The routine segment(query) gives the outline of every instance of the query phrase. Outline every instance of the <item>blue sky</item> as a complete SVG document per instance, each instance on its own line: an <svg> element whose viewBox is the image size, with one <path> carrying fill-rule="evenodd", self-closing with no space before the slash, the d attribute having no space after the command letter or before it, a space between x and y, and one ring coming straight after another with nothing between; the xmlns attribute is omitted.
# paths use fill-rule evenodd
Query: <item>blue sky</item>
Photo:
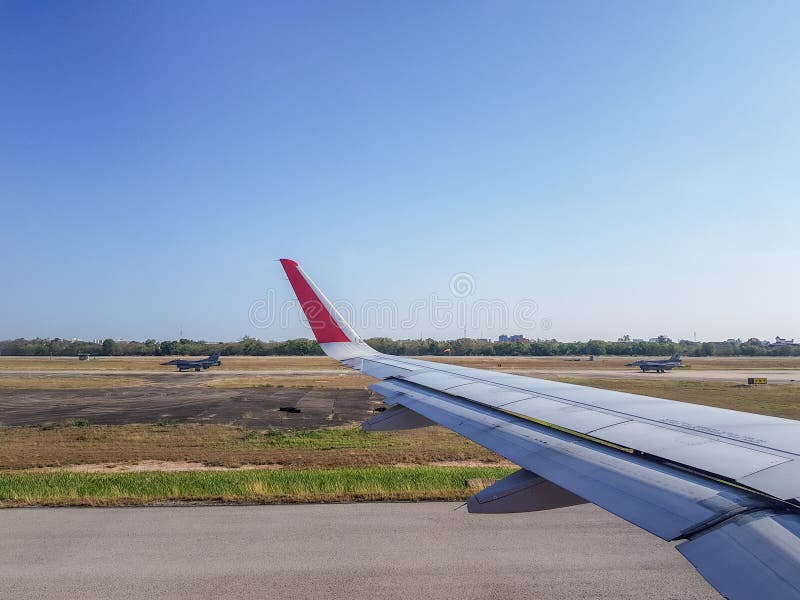
<svg viewBox="0 0 800 600"><path fill-rule="evenodd" d="M263 2L0 2L0 189L3 247L0 337L75 337L236 339L246 334L273 340L309 335L298 315L283 304L292 296L276 257L296 258L330 296L353 303L363 335L445 338L463 334L463 322L430 317L433 304L471 316L487 301L511 318L468 323L468 336L492 338L505 331L563 339L669 336L704 339L800 335L798 312L800 241L800 46L796 33L800 5L788 2L614 2L267 3ZM455 273L469 273L470 294L454 297L449 283ZM370 319L376 306L402 317ZM512 316L535 302L525 319Z"/></svg>

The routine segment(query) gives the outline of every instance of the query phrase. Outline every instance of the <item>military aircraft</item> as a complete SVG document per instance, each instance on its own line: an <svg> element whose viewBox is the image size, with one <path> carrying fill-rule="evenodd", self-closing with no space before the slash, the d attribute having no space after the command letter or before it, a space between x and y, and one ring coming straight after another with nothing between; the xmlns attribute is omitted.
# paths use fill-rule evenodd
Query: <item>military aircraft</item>
<svg viewBox="0 0 800 600"><path fill-rule="evenodd" d="M202 369L207 369L212 366L221 366L220 355L218 352L214 352L209 357L199 360L191 360L177 359L160 364L163 366L176 366L179 371L192 370L199 371Z"/></svg>
<svg viewBox="0 0 800 600"><path fill-rule="evenodd" d="M676 354L669 358L661 360L642 360L633 362L626 365L627 366L640 367L643 372L654 371L658 373L663 373L667 370L671 370L676 367L682 367L681 354Z"/></svg>
<svg viewBox="0 0 800 600"><path fill-rule="evenodd" d="M380 380L369 388L383 396L388 408L362 424L365 431L384 431L442 425L505 457L522 468L467 500L467 511L478 513L532 512L591 502L665 540L677 542L676 549L725 597L733 600L800 599L800 425L798 421L490 371L384 354L366 344L294 260L280 260L321 349L329 356L354 369Z"/></svg>

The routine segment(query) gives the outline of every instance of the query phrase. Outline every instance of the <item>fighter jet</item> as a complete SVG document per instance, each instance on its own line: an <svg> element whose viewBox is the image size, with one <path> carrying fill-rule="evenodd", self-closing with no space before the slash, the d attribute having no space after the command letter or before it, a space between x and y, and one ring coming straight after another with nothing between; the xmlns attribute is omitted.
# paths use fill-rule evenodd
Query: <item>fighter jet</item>
<svg viewBox="0 0 800 600"><path fill-rule="evenodd" d="M671 370L675 367L682 367L681 354L676 354L668 359L658 360L642 360L633 362L626 365L627 366L640 367L643 372L654 371L658 373L663 373L667 370Z"/></svg>
<svg viewBox="0 0 800 600"><path fill-rule="evenodd" d="M202 369L207 369L212 366L221 366L220 355L218 352L214 352L207 358L199 360L191 360L177 359L160 364L163 365L173 365L177 367L179 371L192 370L199 371Z"/></svg>

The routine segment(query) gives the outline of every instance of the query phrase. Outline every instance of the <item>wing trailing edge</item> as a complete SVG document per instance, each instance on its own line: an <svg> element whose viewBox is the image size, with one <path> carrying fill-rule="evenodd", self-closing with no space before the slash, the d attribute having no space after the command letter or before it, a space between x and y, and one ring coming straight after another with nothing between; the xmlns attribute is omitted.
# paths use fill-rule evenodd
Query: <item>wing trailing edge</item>
<svg viewBox="0 0 800 600"><path fill-rule="evenodd" d="M369 419L362 424L362 430L367 432L376 431L393 431L414 429L426 427L437 424L425 417L401 405L393 405L383 412Z"/></svg>
<svg viewBox="0 0 800 600"><path fill-rule="evenodd" d="M488 487L467 500L467 508L469 513L492 514L541 511L583 504L587 504L586 500L525 469L521 469Z"/></svg>
<svg viewBox="0 0 800 600"><path fill-rule="evenodd" d="M755 511L736 516L679 544L677 548L712 586L726 598L769 599L787 599L800 597L800 514L770 511Z"/></svg>

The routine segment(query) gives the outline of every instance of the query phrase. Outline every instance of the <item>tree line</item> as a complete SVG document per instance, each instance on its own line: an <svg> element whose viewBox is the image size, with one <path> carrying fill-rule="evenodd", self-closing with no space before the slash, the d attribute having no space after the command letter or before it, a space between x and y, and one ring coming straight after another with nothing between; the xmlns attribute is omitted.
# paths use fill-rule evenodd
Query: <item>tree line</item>
<svg viewBox="0 0 800 600"><path fill-rule="evenodd" d="M584 342L562 342L554 340L542 340L511 342L488 342L471 339L441 340L428 339L416 340L394 340L387 338L373 338L366 341L375 349L390 354L413 356L425 355L484 356L558 356L581 355L664 356L680 353L689 356L800 356L800 346L765 347L756 342L729 341L725 342L659 341L625 341L611 342L600 340L591 340ZM236 342L209 342L185 339L160 341L149 339L142 342L106 339L101 342L74 341L55 338L16 339L0 341L0 356L76 356L82 354L105 356L199 356L218 352L222 355L283 356L323 355L316 341L305 339L296 339L278 342L246 337Z"/></svg>

